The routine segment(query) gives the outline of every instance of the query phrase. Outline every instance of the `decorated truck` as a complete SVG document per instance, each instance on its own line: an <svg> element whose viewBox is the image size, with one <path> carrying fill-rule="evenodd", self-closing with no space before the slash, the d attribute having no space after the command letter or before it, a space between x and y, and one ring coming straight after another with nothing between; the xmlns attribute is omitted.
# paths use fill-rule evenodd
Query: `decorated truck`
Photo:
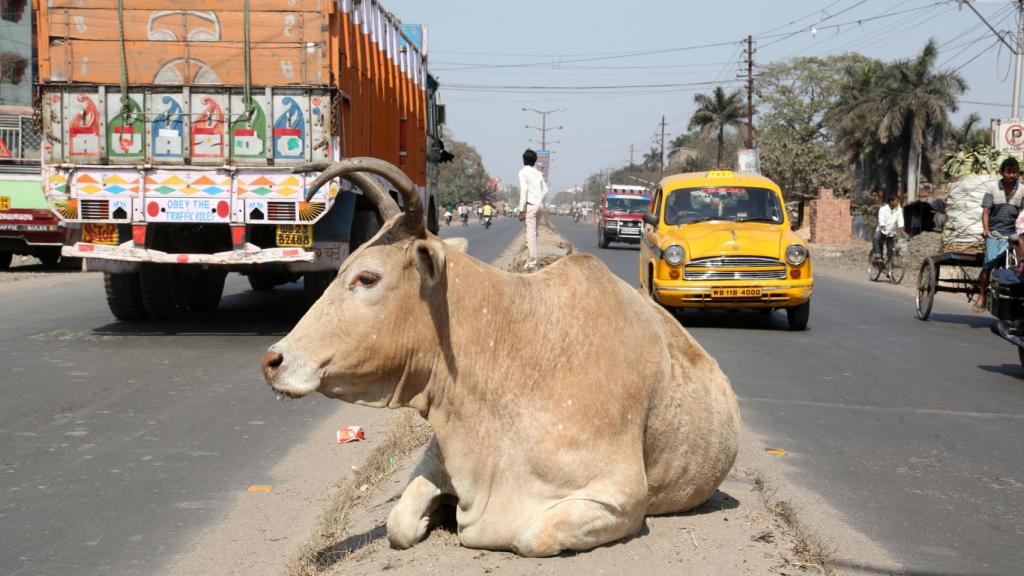
<svg viewBox="0 0 1024 576"><path fill-rule="evenodd" d="M639 244L641 240L641 233L643 225L642 217L648 210L651 199L650 195L646 188L642 186L615 184L608 184L605 189L600 202L598 217L598 243L600 248L607 248L610 242L619 242Z"/></svg>
<svg viewBox="0 0 1024 576"><path fill-rule="evenodd" d="M121 320L170 319L191 311L208 311L218 306L227 272L245 273L253 289L266 290L302 277L307 301L316 300L349 252L376 232L380 218L358 191L335 181L308 200L303 196L318 173L296 173L299 165L369 155L398 165L418 186L431 230L437 229L434 189L438 159L446 155L438 135L444 110L437 102L437 83L427 72L427 35L423 26L404 25L375 0L210 0L200 3L175 0L38 0L37 14L43 185L50 207L71 232L62 254L85 258L86 269L104 272L108 305Z"/></svg>

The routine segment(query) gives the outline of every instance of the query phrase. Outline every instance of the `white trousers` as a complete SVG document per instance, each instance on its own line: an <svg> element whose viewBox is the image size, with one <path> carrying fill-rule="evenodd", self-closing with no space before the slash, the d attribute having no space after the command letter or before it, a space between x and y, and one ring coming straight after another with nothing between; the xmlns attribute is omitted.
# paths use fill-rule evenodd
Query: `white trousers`
<svg viewBox="0 0 1024 576"><path fill-rule="evenodd" d="M536 265L539 257L538 250L538 228L541 206L540 204L531 204L526 207L526 216L525 220L526 228L526 236L528 251L528 265Z"/></svg>

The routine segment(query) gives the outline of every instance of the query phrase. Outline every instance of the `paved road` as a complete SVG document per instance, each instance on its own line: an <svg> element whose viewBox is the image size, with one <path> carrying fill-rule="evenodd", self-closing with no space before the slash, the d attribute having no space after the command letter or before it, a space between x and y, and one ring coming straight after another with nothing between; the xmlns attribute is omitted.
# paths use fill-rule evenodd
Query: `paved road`
<svg viewBox="0 0 1024 576"><path fill-rule="evenodd" d="M339 409L336 402L278 403L262 381L257 366L259 355L300 318L301 286L291 285L265 295L251 292L244 277L230 275L222 310L206 319L170 324L115 322L106 309L100 274L55 274L5 283L0 277L0 448L0 575L153 575L205 527L218 520L239 493L252 484L269 484L272 467L325 416ZM505 218L488 231L477 225L446 230L469 238L471 253L487 261L496 258L519 230L518 222Z"/></svg>
<svg viewBox="0 0 1024 576"><path fill-rule="evenodd" d="M789 333L783 311L767 317L751 313L685 313L681 321L723 366L740 397L745 424L791 454L785 458L799 470L798 481L817 492L849 517L853 524L888 549L915 575L1019 575L1024 573L1024 372L1018 363L1016 351L989 333L987 317L972 316L965 305L943 299L927 324L913 319L913 293L817 274L809 332ZM552 219L559 231L581 251L598 255L618 275L637 287L637 248L614 244L610 250L597 249L595 226L560 217Z"/></svg>

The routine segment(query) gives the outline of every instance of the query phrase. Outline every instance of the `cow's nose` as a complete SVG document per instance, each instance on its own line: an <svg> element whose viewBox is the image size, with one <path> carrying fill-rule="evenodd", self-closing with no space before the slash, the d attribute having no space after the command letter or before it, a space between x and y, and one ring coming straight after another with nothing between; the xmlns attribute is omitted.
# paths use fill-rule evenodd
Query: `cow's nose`
<svg viewBox="0 0 1024 576"><path fill-rule="evenodd" d="M272 384L278 369L283 362L284 356L280 353L269 349L263 356L261 360L261 366L263 374L268 384Z"/></svg>

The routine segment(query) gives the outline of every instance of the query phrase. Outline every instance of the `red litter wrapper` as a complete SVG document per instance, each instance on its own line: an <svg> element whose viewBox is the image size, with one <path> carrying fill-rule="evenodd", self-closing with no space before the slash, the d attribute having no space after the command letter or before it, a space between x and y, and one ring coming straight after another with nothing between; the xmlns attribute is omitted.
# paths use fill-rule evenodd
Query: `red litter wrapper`
<svg viewBox="0 0 1024 576"><path fill-rule="evenodd" d="M337 431L337 442L342 444L360 441L364 440L365 436L365 430L360 426L348 426Z"/></svg>

